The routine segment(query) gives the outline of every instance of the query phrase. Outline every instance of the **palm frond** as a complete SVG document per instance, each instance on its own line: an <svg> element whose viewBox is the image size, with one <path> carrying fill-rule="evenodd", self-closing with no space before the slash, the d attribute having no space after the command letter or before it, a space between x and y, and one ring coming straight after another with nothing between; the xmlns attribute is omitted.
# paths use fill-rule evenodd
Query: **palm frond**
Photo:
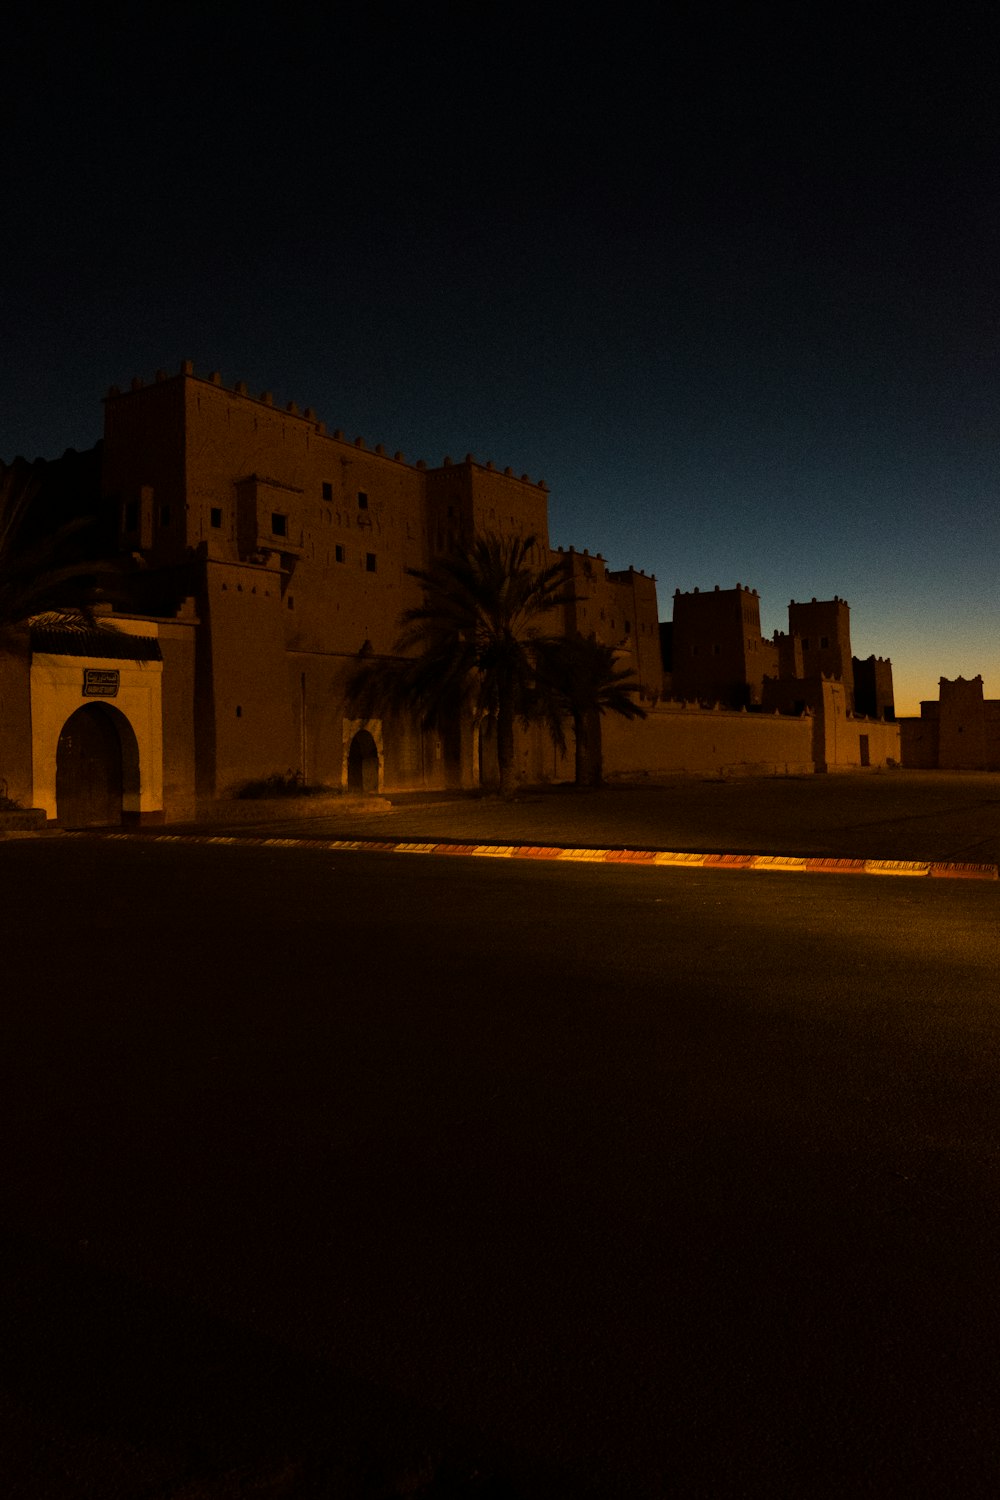
<svg viewBox="0 0 1000 1500"><path fill-rule="evenodd" d="M559 638L558 610L573 602L562 561L542 568L533 563L536 538L484 534L408 573L421 585L422 600L402 613L392 657L360 661L348 684L348 701L371 718L380 712L416 714L426 727L441 727L463 710L477 720L492 719L497 723L501 776L513 769L512 724L517 717L526 723L542 715L539 698L539 662L547 644Z"/></svg>
<svg viewBox="0 0 1000 1500"><path fill-rule="evenodd" d="M55 611L80 624L94 627L92 607L119 575L112 564L93 555L87 539L92 523L86 518L71 520L45 535L41 524L44 519L39 510L43 488L34 467L20 462L0 471L0 631L15 628L37 615Z"/></svg>

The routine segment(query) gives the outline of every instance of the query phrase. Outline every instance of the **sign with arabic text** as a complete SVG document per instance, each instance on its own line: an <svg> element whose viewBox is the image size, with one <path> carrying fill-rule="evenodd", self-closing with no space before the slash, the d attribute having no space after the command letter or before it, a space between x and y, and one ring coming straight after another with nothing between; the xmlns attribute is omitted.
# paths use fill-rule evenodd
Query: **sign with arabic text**
<svg viewBox="0 0 1000 1500"><path fill-rule="evenodd" d="M118 695L120 680L120 669L105 669L83 668L83 684L82 695L86 697L114 697Z"/></svg>

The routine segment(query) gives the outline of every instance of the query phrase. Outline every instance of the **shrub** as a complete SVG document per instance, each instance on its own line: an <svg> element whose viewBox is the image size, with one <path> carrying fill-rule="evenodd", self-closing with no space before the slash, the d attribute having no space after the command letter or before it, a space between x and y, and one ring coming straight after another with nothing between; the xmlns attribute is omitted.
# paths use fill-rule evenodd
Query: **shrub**
<svg viewBox="0 0 1000 1500"><path fill-rule="evenodd" d="M240 799L259 799L305 797L329 794L329 788L306 784L302 773L289 770L284 773L275 772L267 777L245 783L235 794Z"/></svg>

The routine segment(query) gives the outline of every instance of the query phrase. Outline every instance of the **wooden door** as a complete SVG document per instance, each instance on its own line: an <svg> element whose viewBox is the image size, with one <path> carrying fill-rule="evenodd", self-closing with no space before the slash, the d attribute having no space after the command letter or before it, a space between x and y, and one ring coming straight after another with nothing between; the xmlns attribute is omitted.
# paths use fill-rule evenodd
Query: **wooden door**
<svg viewBox="0 0 1000 1500"><path fill-rule="evenodd" d="M122 822L123 797L123 772L121 742L111 715L101 705L86 705L73 713L64 726L57 745L56 799L58 820L64 828L77 828L116 825Z"/></svg>

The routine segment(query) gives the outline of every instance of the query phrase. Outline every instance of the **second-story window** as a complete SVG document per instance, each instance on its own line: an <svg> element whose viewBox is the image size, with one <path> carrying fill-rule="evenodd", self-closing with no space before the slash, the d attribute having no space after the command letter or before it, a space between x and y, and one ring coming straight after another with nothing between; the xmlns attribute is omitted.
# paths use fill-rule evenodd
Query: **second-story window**
<svg viewBox="0 0 1000 1500"><path fill-rule="evenodd" d="M326 501L332 501L333 497L333 487L332 482L324 481L322 484L322 498Z"/></svg>
<svg viewBox="0 0 1000 1500"><path fill-rule="evenodd" d="M272 513L271 518L271 531L273 535L283 537L287 536L287 515L280 513Z"/></svg>
<svg viewBox="0 0 1000 1500"><path fill-rule="evenodd" d="M359 510L367 510L369 506L369 500L367 492L359 491L357 497Z"/></svg>
<svg viewBox="0 0 1000 1500"><path fill-rule="evenodd" d="M375 572L377 568L377 562L376 555L371 553L366 553L366 570L369 572Z"/></svg>
<svg viewBox="0 0 1000 1500"><path fill-rule="evenodd" d="M213 529L220 529L222 526L222 509L219 507L212 507L210 510L210 524Z"/></svg>

